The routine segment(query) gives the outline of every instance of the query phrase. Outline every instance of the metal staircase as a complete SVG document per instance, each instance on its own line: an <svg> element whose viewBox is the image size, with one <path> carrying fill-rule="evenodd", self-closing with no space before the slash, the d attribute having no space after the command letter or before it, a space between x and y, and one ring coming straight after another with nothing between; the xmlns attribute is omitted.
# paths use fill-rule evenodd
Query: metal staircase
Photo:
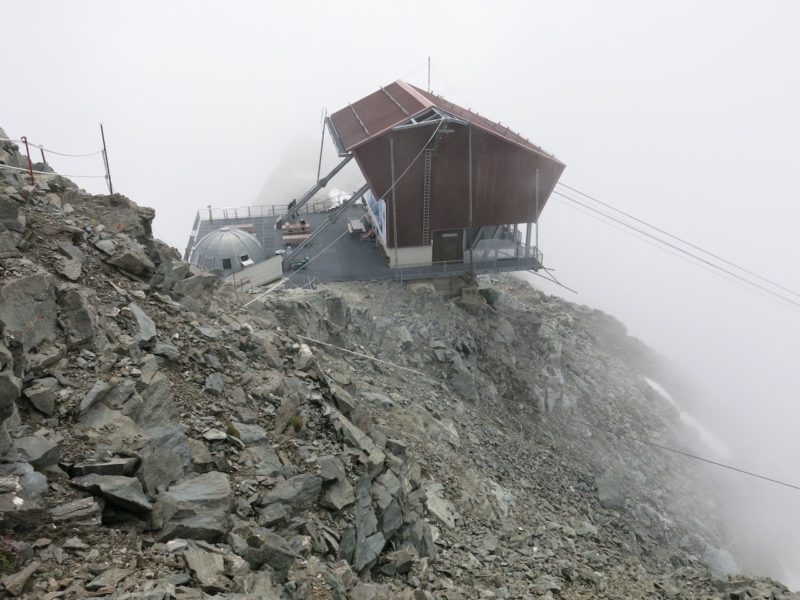
<svg viewBox="0 0 800 600"><path fill-rule="evenodd" d="M431 183L432 157L433 149L427 147L424 152L424 172L423 195L422 229L423 239L423 245L430 245L430 205Z"/></svg>

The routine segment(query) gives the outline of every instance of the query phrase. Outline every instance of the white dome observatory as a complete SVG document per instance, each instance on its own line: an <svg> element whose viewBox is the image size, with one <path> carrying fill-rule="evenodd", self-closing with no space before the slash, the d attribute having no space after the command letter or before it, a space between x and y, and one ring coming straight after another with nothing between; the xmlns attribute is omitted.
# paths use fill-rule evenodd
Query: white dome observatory
<svg viewBox="0 0 800 600"><path fill-rule="evenodd" d="M209 233L198 241L192 251L190 262L201 268L220 273L223 277L239 272L247 266L266 260L266 256L260 243L255 237L240 229L229 227L223 227Z"/></svg>

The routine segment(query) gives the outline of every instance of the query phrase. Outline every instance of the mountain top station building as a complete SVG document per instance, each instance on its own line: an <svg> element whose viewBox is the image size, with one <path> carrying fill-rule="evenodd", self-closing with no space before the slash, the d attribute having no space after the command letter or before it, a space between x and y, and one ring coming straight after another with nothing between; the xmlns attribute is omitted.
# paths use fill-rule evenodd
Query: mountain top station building
<svg viewBox="0 0 800 600"><path fill-rule="evenodd" d="M291 279L329 281L383 279L405 280L501 271L537 270L542 267L542 255L536 244L539 217L565 165L511 129L403 81L397 81L333 113L326 121L327 129L342 160L329 174L319 180L303 197L283 206L199 210L186 253L187 260L204 236L222 227L243 229L257 239L272 262L281 261L281 270ZM315 197L342 168L354 158L366 183L342 202L315 202ZM238 275L243 282L247 279L247 268Z"/></svg>

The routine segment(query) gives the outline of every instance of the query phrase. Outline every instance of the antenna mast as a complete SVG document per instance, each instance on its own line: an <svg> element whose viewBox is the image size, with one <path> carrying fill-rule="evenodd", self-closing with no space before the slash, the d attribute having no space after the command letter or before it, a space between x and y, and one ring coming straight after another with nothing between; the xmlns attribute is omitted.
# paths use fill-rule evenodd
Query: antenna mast
<svg viewBox="0 0 800 600"><path fill-rule="evenodd" d="M430 84L431 64L431 62L430 55L429 57L428 55L427 64L427 90L429 94L431 89Z"/></svg>

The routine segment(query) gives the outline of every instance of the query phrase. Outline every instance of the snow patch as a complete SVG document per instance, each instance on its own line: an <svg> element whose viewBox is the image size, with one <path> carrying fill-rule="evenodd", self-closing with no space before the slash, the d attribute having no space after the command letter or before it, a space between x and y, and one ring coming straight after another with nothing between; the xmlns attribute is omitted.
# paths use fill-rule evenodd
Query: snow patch
<svg viewBox="0 0 800 600"><path fill-rule="evenodd" d="M668 393L664 387L649 378L645 377L646 381L650 387L675 407L682 422L697 432L703 443L711 449L719 458L732 458L733 454L730 449L723 441L691 415L684 410L672 396Z"/></svg>

